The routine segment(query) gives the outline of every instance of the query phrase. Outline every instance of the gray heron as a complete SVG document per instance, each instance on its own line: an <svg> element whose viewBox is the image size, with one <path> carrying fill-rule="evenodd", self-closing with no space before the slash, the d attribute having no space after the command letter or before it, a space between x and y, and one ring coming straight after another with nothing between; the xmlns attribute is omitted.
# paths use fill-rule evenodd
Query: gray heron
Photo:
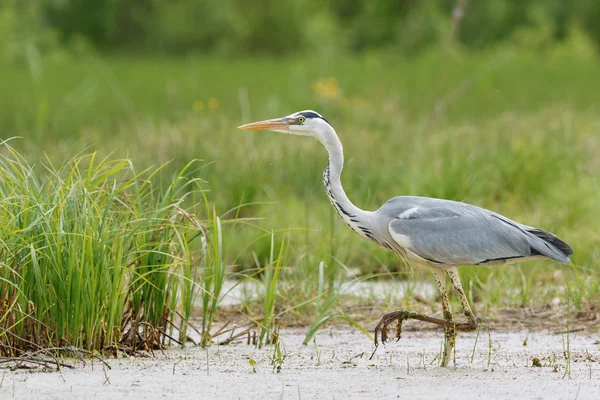
<svg viewBox="0 0 600 400"><path fill-rule="evenodd" d="M466 265L489 266L545 258L564 263L570 262L569 256L573 254L572 248L553 234L540 229L518 223L492 211L461 202L432 198L412 196L401 196L392 198L375 211L365 211L355 206L348 198L342 186L341 177L344 160L342 145L334 129L327 120L315 111L305 110L284 117L245 124L238 128L245 130L267 130L289 134L314 137L322 143L328 152L329 163L323 174L324 185L331 204L346 224L361 237L395 253L408 264L429 267L434 275L441 298L444 319L405 310L400 310L385 314L375 328L375 345L387 342L389 325L397 321L396 339L400 339L402 322L410 318L443 326L445 331L445 342L442 366L448 365L455 342L456 331L474 331L480 322L472 311L459 279L457 266ZM447 274L458 294L467 322L456 322L451 312L445 284Z"/></svg>

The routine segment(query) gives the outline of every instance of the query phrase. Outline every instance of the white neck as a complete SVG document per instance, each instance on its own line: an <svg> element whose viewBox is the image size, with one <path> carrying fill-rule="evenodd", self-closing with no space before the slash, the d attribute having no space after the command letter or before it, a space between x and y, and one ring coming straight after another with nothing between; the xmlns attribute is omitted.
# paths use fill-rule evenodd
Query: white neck
<svg viewBox="0 0 600 400"><path fill-rule="evenodd" d="M355 206L348 198L342 186L341 179L341 174L344 162L343 147L334 129L328 126L320 132L316 136L325 147L329 156L329 164L323 175L324 183L327 193L334 208L346 223L361 236L365 236L365 233L370 233L366 225L369 220L369 216L371 212L365 211ZM367 228L366 232L360 228Z"/></svg>

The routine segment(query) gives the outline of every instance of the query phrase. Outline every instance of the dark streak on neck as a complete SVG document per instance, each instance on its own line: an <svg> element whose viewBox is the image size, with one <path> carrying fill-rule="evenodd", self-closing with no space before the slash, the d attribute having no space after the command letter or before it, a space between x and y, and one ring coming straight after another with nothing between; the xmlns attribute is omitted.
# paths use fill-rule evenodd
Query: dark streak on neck
<svg viewBox="0 0 600 400"><path fill-rule="evenodd" d="M332 192L330 185L330 165L328 165L323 174L323 180L326 190L326 192L329 198L331 203L343 220L344 215L356 224L360 223L359 219L357 219L356 215L351 214L345 210L335 198ZM368 239L377 244L381 244L374 236L373 232L369 229L363 226L359 225L353 226L349 224L349 222L345 221L350 228L357 233L359 229ZM387 245L386 248L391 249Z"/></svg>
<svg viewBox="0 0 600 400"><path fill-rule="evenodd" d="M344 215L350 218L354 222L359 222L354 219L356 216L346 211L339 203L335 198L331 190L330 185L330 166L328 165L323 174L323 179L327 194L332 204L340 216Z"/></svg>

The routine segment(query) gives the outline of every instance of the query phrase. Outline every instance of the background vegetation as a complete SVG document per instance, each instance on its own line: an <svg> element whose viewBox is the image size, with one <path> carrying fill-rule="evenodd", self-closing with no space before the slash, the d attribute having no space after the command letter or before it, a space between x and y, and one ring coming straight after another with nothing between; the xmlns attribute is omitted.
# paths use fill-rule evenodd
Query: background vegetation
<svg viewBox="0 0 600 400"><path fill-rule="evenodd" d="M595 0L528 0L507 0L488 2L461 0L265 0L255 1L233 0L108 0L91 3L85 0L39 0L33 1L5 0L1 9L0 33L9 34L5 42L17 41L8 51L13 53L22 51L20 44L29 43L46 50L55 45L81 47L85 45L106 52L181 54L218 53L234 56L262 53L295 54L302 52L321 54L339 50L355 52L384 48L397 53L412 54L454 39L468 49L481 49L507 42L538 48L544 48L567 39L574 25L582 29L596 45L600 46L600 28L597 23L600 13L600 5Z"/></svg>
<svg viewBox="0 0 600 400"><path fill-rule="evenodd" d="M20 137L9 142L23 157L20 162L46 192L41 212L52 210L52 188L59 198L73 189L53 181L67 175L77 154L99 151L102 158L129 160L140 171L157 165L152 194L127 193L142 200L139 213L123 217L107 239L111 243L133 223L142 223L176 182L202 182L202 196L181 197L172 202L202 223L210 243L221 243L212 254L198 243L196 263L176 234L180 228L197 240L198 226L174 227L173 234L158 240L170 251L166 277L202 277L203 315L221 295L221 284L198 271L174 272L178 268L192 268L209 259L202 269L223 279L221 257L230 271L268 278L268 286L285 305L304 304L306 313L318 320L330 314L326 300L309 301L331 289L340 292L339 282L361 275L407 273L395 256L360 240L340 223L325 197L320 178L327 159L318 142L264 132L246 133L234 129L241 123L284 115L306 108L321 111L337 129L345 146L347 163L343 179L349 197L362 208L375 209L392 196L406 194L447 198L487 207L526 224L554 231L576 250L570 267L541 262L490 269L465 268L460 272L472 298L492 307L538 305L567 296L580 309L594 304L600 296L600 226L598 177L600 173L599 61L600 3L593 1L368 1L207 1L111 0L93 3L76 0L4 1L0 7L0 138ZM6 258L17 246L51 248L38 242L48 232L32 230L25 242L14 222L14 188L2 192L9 203L0 213L4 235L1 239L0 298L14 309L13 270L21 258ZM131 262L146 245L138 240L121 262ZM124 309L134 300L122 293L112 299ZM35 292L22 291L22 313ZM269 301L264 316L271 327L274 310ZM217 218L230 222L222 239ZM23 177L21 199L33 190ZM201 160L177 179L178 173L194 159ZM108 185L113 177L101 185L102 196L111 196ZM87 190L84 171L76 191ZM273 257L285 243L286 257ZM273 275L291 284L275 286ZM108 204L110 197L98 197L100 204ZM173 224L171 214L158 218ZM86 263L65 264L88 268ZM14 161L4 162L9 172Z"/></svg>

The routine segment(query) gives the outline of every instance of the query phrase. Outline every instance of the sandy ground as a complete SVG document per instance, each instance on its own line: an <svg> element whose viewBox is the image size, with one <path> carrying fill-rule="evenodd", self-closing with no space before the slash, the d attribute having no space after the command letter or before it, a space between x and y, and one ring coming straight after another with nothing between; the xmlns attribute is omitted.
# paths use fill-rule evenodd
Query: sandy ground
<svg viewBox="0 0 600 400"><path fill-rule="evenodd" d="M326 330L317 335L316 342L306 346L301 345L305 330L286 330L281 332L283 362L278 373L272 362L274 346L258 349L244 343L236 343L225 346L214 346L207 350L191 347L185 350L171 350L155 356L108 360L112 369L106 370L97 362L77 365L76 369L63 369L62 373L0 370L0 399L160 398L203 399L288 399L396 398L407 399L481 398L550 399L600 399L600 334L573 333L569 335L571 360L569 364L563 355L567 336L547 333L517 333L481 332L475 346L476 334L459 335L455 365L450 368L438 368L435 360L440 348L442 332L406 332L401 341L380 348L373 358L369 360L373 347L369 339L359 332L347 330ZM538 357L542 367L532 367L532 359ZM570 364L571 378L564 373ZM472 363L470 356L476 347ZM255 360L254 369L249 360Z"/></svg>

